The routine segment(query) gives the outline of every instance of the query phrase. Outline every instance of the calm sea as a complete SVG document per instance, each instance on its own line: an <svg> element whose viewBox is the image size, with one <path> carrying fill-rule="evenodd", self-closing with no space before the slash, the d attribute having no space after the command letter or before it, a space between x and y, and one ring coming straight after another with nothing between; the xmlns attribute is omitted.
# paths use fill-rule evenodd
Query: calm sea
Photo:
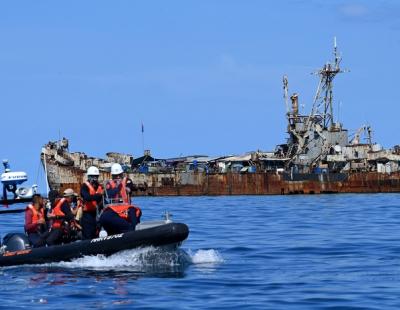
<svg viewBox="0 0 400 310"><path fill-rule="evenodd" d="M269 196L138 198L134 201L143 209L143 220L160 218L166 209L173 214L174 221L187 223L190 228L190 234L181 251L170 253L159 253L156 249L148 248L119 253L111 257L87 257L70 262L45 265L0 268L0 308L26 307L33 308L71 309L81 308L116 309L146 308L151 309L224 309L400 309L400 194L347 195ZM23 214L13 215L1 215L0 233L22 230Z"/></svg>

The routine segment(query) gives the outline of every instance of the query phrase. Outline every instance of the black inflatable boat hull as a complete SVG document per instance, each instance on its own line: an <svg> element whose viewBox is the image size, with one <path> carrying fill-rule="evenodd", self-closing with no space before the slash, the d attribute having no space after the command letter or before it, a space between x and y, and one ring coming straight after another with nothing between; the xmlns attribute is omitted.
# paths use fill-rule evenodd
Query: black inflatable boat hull
<svg viewBox="0 0 400 310"><path fill-rule="evenodd" d="M189 229L187 225L180 223L171 223L155 227L99 238L75 242L67 244L48 247L35 248L12 252L6 252L0 256L0 266L7 266L27 264L39 264L63 261L67 261L84 256L101 254L106 255L110 255L120 251L141 247L152 246L156 246L178 245L188 237Z"/></svg>

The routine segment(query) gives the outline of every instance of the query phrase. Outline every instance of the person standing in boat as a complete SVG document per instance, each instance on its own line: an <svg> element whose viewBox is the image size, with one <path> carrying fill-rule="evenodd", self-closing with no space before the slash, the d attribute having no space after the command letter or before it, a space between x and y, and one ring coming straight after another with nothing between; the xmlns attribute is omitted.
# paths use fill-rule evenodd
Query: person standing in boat
<svg viewBox="0 0 400 310"><path fill-rule="evenodd" d="M108 199L108 203L101 215L99 221L101 225L106 231L108 235L111 235L135 230L136 225L140 222L141 213L141 209L131 204L130 194L133 187L133 181L123 176L123 170L120 164L114 163L111 167L111 171L112 179L106 183L106 194Z"/></svg>
<svg viewBox="0 0 400 310"><path fill-rule="evenodd" d="M32 204L28 205L25 211L25 232L28 236L28 238L33 247L40 247L46 245L46 239L49 234L46 223L44 206L45 204L43 199L40 194L34 194L32 197Z"/></svg>
<svg viewBox="0 0 400 310"><path fill-rule="evenodd" d="M124 172L121 165L117 163L113 163L111 167L111 173L112 179L107 181L106 186L107 196L111 201L116 202L122 202L130 204L131 200L131 194L134 187L132 180L124 176Z"/></svg>
<svg viewBox="0 0 400 310"><path fill-rule="evenodd" d="M97 212L101 210L103 203L103 187L99 184L98 180L99 176L99 168L92 166L87 169L87 181L81 185L80 194L83 200L83 211L81 220L82 232L82 239L92 239L98 237L97 225L96 220Z"/></svg>
<svg viewBox="0 0 400 310"><path fill-rule="evenodd" d="M51 221L50 233L46 240L48 245L53 245L62 243L71 239L71 233L77 230L82 228L76 221L75 216L78 210L79 209L72 210L71 205L73 200L76 195L72 189L68 187L63 194L63 198L55 200L55 205L51 211L48 215L48 217Z"/></svg>

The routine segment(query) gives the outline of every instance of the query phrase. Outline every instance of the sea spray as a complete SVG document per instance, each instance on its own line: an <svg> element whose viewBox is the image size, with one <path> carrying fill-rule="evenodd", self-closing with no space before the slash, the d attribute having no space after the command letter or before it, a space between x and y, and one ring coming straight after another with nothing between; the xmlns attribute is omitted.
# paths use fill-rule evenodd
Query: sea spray
<svg viewBox="0 0 400 310"><path fill-rule="evenodd" d="M90 270L109 271L152 272L156 272L181 271L188 266L192 264L196 265L215 264L223 263L225 261L217 250L211 249L206 250L202 249L193 251L193 250L184 251L183 249L168 249L148 247L142 248L123 251L109 256L100 255L90 256L86 256L67 262L52 263L45 265L50 267L77 268Z"/></svg>
<svg viewBox="0 0 400 310"><path fill-rule="evenodd" d="M90 256L85 256L81 258L75 259L69 262L63 262L51 264L53 266L68 268L79 268L101 270L129 270L144 271L149 268L163 267L161 268L185 265L189 264L183 250L177 249L168 249L149 247L142 248L123 251L109 256L100 255Z"/></svg>
<svg viewBox="0 0 400 310"><path fill-rule="evenodd" d="M222 263L225 261L224 260L220 253L216 250L212 249L207 249L209 250L198 250L193 253L191 252L193 251L189 251L189 254L191 258L191 262L194 264L215 264Z"/></svg>

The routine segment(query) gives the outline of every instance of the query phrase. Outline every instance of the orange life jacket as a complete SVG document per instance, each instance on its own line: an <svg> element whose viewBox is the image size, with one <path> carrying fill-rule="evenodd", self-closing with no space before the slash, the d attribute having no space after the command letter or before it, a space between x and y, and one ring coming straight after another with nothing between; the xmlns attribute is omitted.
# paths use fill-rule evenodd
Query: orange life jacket
<svg viewBox="0 0 400 310"><path fill-rule="evenodd" d="M32 212L32 224L38 224L38 222L40 219L44 219L44 209L42 208L39 209L39 211L35 209L35 207L31 204L27 206L26 210L30 209Z"/></svg>
<svg viewBox="0 0 400 310"><path fill-rule="evenodd" d="M124 203L129 204L130 202L127 193L126 189L127 177L124 177L121 182L122 186L118 194L114 197L110 197L108 198L116 199L121 198ZM113 180L109 180L109 182L111 189L113 189L117 186L115 181Z"/></svg>
<svg viewBox="0 0 400 310"><path fill-rule="evenodd" d="M107 206L105 210L110 209L112 210L119 215L123 219L128 221L128 213L131 208L135 209L135 214L136 218L140 219L142 213L140 208L129 204L122 204L118 205L111 205Z"/></svg>
<svg viewBox="0 0 400 310"><path fill-rule="evenodd" d="M57 201L55 206L49 215L49 217L63 217L66 215L62 212L61 207L66 200L66 198L63 198ZM52 221L51 227L54 228L61 228L63 223L64 219L54 218Z"/></svg>
<svg viewBox="0 0 400 310"><path fill-rule="evenodd" d="M91 212L96 211L97 206L97 202L95 201L86 201L84 202L83 211L87 212ZM98 186L97 190L95 190L91 183L87 181L85 183L89 190L89 194L92 196L96 194L103 194L103 189L101 185Z"/></svg>

